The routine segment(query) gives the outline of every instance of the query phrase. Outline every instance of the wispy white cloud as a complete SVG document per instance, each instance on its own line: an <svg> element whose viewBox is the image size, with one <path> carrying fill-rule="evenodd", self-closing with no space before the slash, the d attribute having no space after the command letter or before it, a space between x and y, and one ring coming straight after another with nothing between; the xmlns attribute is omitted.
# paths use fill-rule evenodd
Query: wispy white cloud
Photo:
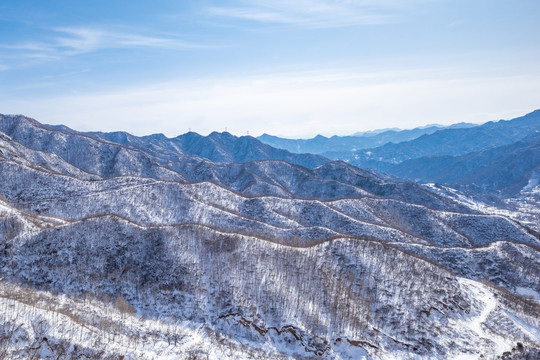
<svg viewBox="0 0 540 360"><path fill-rule="evenodd" d="M465 22L465 20L457 20L453 21L448 24L447 23L447 27L451 28L460 26L464 24Z"/></svg>
<svg viewBox="0 0 540 360"><path fill-rule="evenodd" d="M23 54L25 58L33 59L50 60L59 59L65 56L69 56L93 52L100 50L107 49L150 48L158 48L176 50L182 50L202 48L208 48L208 46L188 42L177 38L171 37L148 36L135 33L116 31L98 27L60 27L49 29L50 37L41 41L23 42L16 44L0 44L0 48L10 51L17 54Z"/></svg>
<svg viewBox="0 0 540 360"><path fill-rule="evenodd" d="M82 74L87 73L91 71L91 69L87 68L81 70L55 74L53 75L49 74L41 77L41 80L49 79L62 78L67 78L76 76Z"/></svg>
<svg viewBox="0 0 540 360"><path fill-rule="evenodd" d="M62 35L56 37L52 43L53 47L58 50L63 50L75 54L95 51L100 49L113 48L149 47L153 48L184 49L202 48L204 46L173 38L148 36L136 34L112 31L98 28L78 27L64 27L53 29L56 32Z"/></svg>
<svg viewBox="0 0 540 360"><path fill-rule="evenodd" d="M398 21L404 13L417 6L431 0L361 0L357 1L349 0L297 0L293 1L283 0L253 0L240 2L237 6L227 6L211 7L207 9L208 13L217 16L248 20L266 23L275 23L314 28L327 28L374 24L390 23Z"/></svg>
<svg viewBox="0 0 540 360"><path fill-rule="evenodd" d="M6 65L0 64L0 73L1 71L5 71L9 69L10 69L10 67Z"/></svg>

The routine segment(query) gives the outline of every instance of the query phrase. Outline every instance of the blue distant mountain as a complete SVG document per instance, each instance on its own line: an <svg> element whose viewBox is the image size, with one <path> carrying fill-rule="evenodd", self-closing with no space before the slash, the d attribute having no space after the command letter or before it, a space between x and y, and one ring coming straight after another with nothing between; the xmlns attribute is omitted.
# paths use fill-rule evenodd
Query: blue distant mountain
<svg viewBox="0 0 540 360"><path fill-rule="evenodd" d="M421 182L445 183L455 185L471 185L492 192L500 192L507 196L515 195L524 188L536 186L540 178L540 132L536 132L517 142L507 145L492 148L459 156L444 156L424 157L405 161L390 168L389 172L397 176Z"/></svg>
<svg viewBox="0 0 540 360"><path fill-rule="evenodd" d="M431 134L425 134L413 140L397 143L388 143L382 146L349 152L339 151L330 151L322 154L330 158L343 160L360 167L389 171L393 165L412 159L429 156L456 156L497 146L507 145L520 140L540 129L540 109L524 116L509 120L492 121L479 126L467 128L450 128L437 131Z"/></svg>
<svg viewBox="0 0 540 360"><path fill-rule="evenodd" d="M477 126L478 125L467 123L460 123L449 126L437 125L431 125L407 130L403 130L395 128L389 129L375 130L366 132L356 133L351 136L337 136L327 137L320 135L310 139L288 139L270 135L264 134L258 137L259 140L274 147L284 149L296 153L307 153L320 154L326 152L353 152L357 150L370 148L380 146L390 142L397 143L415 139L423 135L431 134L442 129L455 128L468 128Z"/></svg>

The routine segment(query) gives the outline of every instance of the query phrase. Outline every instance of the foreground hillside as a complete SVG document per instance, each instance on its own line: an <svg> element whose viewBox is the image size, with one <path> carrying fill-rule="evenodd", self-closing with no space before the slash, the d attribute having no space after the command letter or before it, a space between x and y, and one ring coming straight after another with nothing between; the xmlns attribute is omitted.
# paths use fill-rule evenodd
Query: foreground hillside
<svg viewBox="0 0 540 360"><path fill-rule="evenodd" d="M244 163L232 157L213 162L200 151L204 148L174 145L174 141L101 134L86 134L63 128L50 127L20 116L0 117L0 265L0 316L5 335L0 343L0 352L10 358L26 358L39 352L42 357L128 358L132 359L221 358L269 359L288 358L366 359L471 358L524 358L537 355L540 348L540 238L537 232L516 218L478 207L434 189L392 179L339 162L326 162L310 168L270 158ZM224 133L225 143L213 133L211 140L223 149L242 149L243 154L251 154L250 146Z"/></svg>

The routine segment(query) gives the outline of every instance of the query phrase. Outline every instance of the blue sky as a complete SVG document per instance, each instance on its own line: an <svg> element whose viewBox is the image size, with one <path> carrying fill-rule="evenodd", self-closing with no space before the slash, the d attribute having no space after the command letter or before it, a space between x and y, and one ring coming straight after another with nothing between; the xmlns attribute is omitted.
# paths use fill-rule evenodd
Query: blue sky
<svg viewBox="0 0 540 360"><path fill-rule="evenodd" d="M3 0L0 4L0 113L22 113L45 123L64 124L79 130L125 130L140 135L160 132L173 136L192 130L203 134L226 129L232 133L258 135L264 132L291 137L308 137L318 134L347 134L377 128L395 127L408 128L431 123L480 122L518 116L540 107L540 1L463 0L330 0L140 1L54 1Z"/></svg>

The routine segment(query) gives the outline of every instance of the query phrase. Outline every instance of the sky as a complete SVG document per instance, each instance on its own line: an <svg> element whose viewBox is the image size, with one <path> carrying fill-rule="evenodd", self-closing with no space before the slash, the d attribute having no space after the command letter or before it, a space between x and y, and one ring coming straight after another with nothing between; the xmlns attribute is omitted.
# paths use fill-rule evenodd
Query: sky
<svg viewBox="0 0 540 360"><path fill-rule="evenodd" d="M0 113L25 115L47 124L63 124L80 131L126 131L138 135L161 133L171 137L190 131L207 134L213 131L228 131L237 135L258 135L265 133L292 138L307 138L317 135L346 135L361 131L393 127L408 128L430 124L474 123L513 118L540 108L540 1L536 0L273 0L167 0L145 1L1 0L0 5Z"/></svg>

